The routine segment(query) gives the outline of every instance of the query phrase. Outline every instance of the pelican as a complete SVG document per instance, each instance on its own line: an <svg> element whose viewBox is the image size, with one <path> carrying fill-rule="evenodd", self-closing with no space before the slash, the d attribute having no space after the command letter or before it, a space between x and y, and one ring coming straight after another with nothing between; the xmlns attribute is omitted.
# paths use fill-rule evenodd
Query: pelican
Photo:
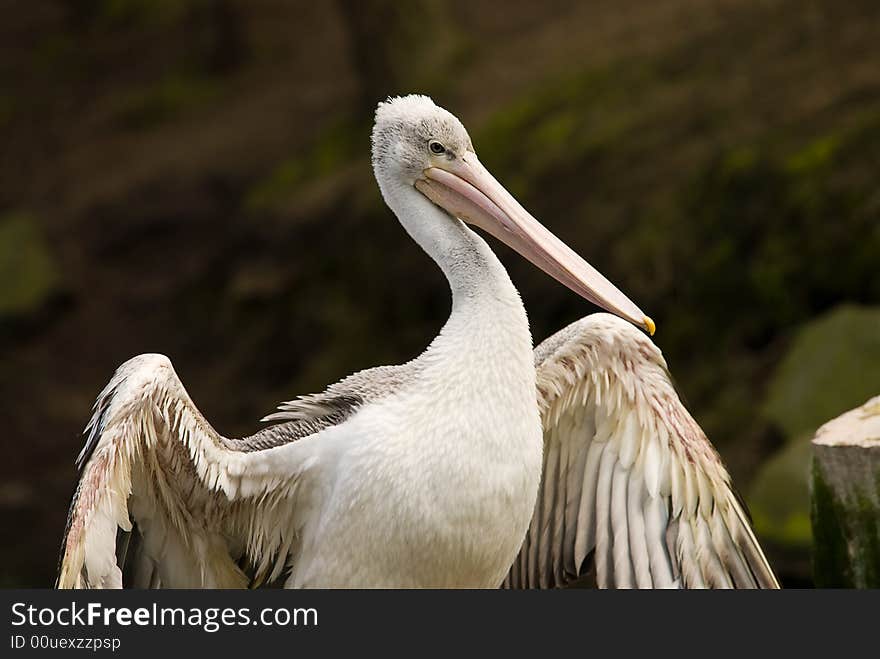
<svg viewBox="0 0 880 659"><path fill-rule="evenodd" d="M382 196L410 236L443 270L453 294L450 316L430 345L411 362L360 371L315 394L281 404L261 431L239 440L221 436L197 410L166 356L145 353L122 364L98 397L77 462L81 476L68 514L56 586L63 588L244 588L267 584L289 587L451 587L455 588L556 587L582 580L603 588L779 587L719 456L676 395L660 352L647 335L655 324L617 288L533 218L480 163L462 122L425 96L411 95L379 103L372 135L372 165ZM524 304L500 261L471 225L498 239L582 297L610 312L586 316L551 337L534 349Z"/></svg>

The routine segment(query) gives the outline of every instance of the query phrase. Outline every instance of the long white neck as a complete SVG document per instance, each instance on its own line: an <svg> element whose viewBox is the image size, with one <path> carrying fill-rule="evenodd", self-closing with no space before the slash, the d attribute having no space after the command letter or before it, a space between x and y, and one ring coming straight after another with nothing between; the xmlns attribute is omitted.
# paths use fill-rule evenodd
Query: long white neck
<svg viewBox="0 0 880 659"><path fill-rule="evenodd" d="M543 440L536 394L536 379L531 336L524 306L505 269L484 240L459 221L438 208L409 185L390 190L383 187L384 197L412 238L437 262L447 278L452 292L452 312L440 332L418 359L417 377L396 396L387 417L392 420L382 442L398 435L400 444L418 457L418 480L437 483L436 497L449 505L450 517L470 520L467 546L475 528L487 532L488 562L497 561L497 574L488 581L500 582L521 543L531 517L540 479ZM472 555L459 556L452 540L451 550L456 567L472 559ZM504 545L510 548L499 553L497 547Z"/></svg>
<svg viewBox="0 0 880 659"><path fill-rule="evenodd" d="M461 396L470 388L482 388L483 394L472 392L475 400L483 399L487 388L498 393L496 401L508 410L513 406L526 404L535 394L532 342L525 310L520 297L503 266L484 240L457 219L452 217L436 206L409 184L385 185L380 181L384 198L412 238L434 259L446 276L452 292L452 310L445 325L420 359L434 376L432 386L446 386L453 381Z"/></svg>
<svg viewBox="0 0 880 659"><path fill-rule="evenodd" d="M383 196L409 234L439 266L448 280L452 294L452 310L450 322L457 316L464 315L488 316L506 309L514 311L525 320L525 311L520 298L504 267L483 239L467 227L464 223L441 210L410 185L380 182Z"/></svg>

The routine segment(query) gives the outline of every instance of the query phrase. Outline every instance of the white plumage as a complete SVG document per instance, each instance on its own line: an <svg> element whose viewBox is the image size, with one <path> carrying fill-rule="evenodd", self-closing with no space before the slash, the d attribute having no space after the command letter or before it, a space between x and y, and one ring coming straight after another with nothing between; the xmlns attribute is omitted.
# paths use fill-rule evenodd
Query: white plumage
<svg viewBox="0 0 880 659"><path fill-rule="evenodd" d="M563 529L563 556L574 553L575 562L563 564L564 579L543 577L529 561L517 561L506 583L510 586L559 585L589 575L599 587L779 587L756 540L719 457L675 393L660 351L646 336L624 321L606 314L595 314L570 325L536 349L538 395L546 440L569 445L569 451L586 451L587 461L571 463L575 474L558 474L553 480L559 488L581 487L575 526L568 522L576 516L564 508L557 508L557 522ZM545 481L540 492L545 501L552 496L548 487L550 471L545 465ZM532 542L522 548L526 554L541 550ZM553 566L548 575L556 575L559 567Z"/></svg>
<svg viewBox="0 0 880 659"><path fill-rule="evenodd" d="M220 436L198 411L164 355L142 355L123 364L98 398L78 463L82 471L68 520L58 577L58 587L244 587L279 581L290 587L549 587L592 578L599 587L773 587L777 585L715 451L675 395L659 349L630 323L606 314L591 315L556 334L533 351L525 309L504 268L481 237L465 226L472 223L502 240L576 292L652 332L654 324L617 289L533 219L482 167L460 122L424 97L410 96L379 105L373 136L373 165L383 197L413 239L437 262L449 281L453 299L450 317L434 341L411 363L359 372L319 393L282 404L267 428L243 440Z"/></svg>

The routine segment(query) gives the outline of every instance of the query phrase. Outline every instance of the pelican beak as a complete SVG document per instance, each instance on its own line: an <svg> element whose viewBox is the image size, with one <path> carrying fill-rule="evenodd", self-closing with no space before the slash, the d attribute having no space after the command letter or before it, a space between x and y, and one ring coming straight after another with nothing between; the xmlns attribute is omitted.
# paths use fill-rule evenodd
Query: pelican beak
<svg viewBox="0 0 880 659"><path fill-rule="evenodd" d="M653 336L655 323L605 277L556 237L523 208L516 200L483 166L471 150L463 155L424 170L424 179L416 180L415 187L433 202L463 221L479 227L503 242L573 291L593 303L644 329Z"/></svg>

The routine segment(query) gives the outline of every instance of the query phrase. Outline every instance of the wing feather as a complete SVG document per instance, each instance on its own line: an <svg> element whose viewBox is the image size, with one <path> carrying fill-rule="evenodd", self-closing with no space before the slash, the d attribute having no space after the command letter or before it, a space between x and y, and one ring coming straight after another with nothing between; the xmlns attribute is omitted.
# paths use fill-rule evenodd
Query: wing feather
<svg viewBox="0 0 880 659"><path fill-rule="evenodd" d="M670 588L674 586L670 559L665 542L665 530L668 524L667 504L659 497L653 497L649 496L645 499L644 512L646 522L646 533L652 577L656 588Z"/></svg>
<svg viewBox="0 0 880 659"><path fill-rule="evenodd" d="M641 589L652 588L653 582L650 567L650 558L647 545L645 520L643 507L644 503L645 492L640 469L640 465L636 462L629 480L627 495L627 513L629 533L629 544L635 578L636 587Z"/></svg>
<svg viewBox="0 0 880 659"><path fill-rule="evenodd" d="M614 583L611 496L612 475L617 461L617 454L614 444L609 441L603 441L605 447L602 454L596 486L596 552L595 559L597 579L600 588L611 588Z"/></svg>
<svg viewBox="0 0 880 659"><path fill-rule="evenodd" d="M634 579L630 550L627 497L629 481L629 472L623 465L619 458L613 468L611 502L611 518L613 550L614 581L617 588L634 588Z"/></svg>
<svg viewBox="0 0 880 659"><path fill-rule="evenodd" d="M553 583L562 583L565 578L565 554L564 550L565 544L563 540L566 530L566 521L568 517L569 505L567 488L569 479L564 475L569 472L572 446L569 442L558 440L560 447L558 474L559 487L557 493L557 500L555 508L554 527L552 542L552 558L550 566L553 578Z"/></svg>
<svg viewBox="0 0 880 659"><path fill-rule="evenodd" d="M700 552L695 543L692 522L688 519L682 519L678 526L678 534L676 548L676 552L682 575L682 583L685 588L694 589L706 588L698 561Z"/></svg>
<svg viewBox="0 0 880 659"><path fill-rule="evenodd" d="M575 543L575 563L578 573L582 568L584 560L595 545L596 531L596 496L599 470L602 454L608 443L594 438L590 444L581 483L582 491L577 521Z"/></svg>
<svg viewBox="0 0 880 659"><path fill-rule="evenodd" d="M612 315L595 314L570 325L536 348L538 399L544 428L545 466L536 509L528 535L505 583L511 586L549 587L569 584L594 568L598 587L751 587L774 588L779 586L750 526L747 514L732 488L728 474L711 444L677 397L661 353L645 334Z"/></svg>
<svg viewBox="0 0 880 659"><path fill-rule="evenodd" d="M556 538L555 529L558 512L556 508L557 487L549 487L542 490L543 497L542 504L543 505L541 531L539 538L539 555L538 559L541 588L548 588L554 571L552 559L556 551ZM548 453L545 458L545 466L548 483L556 483L558 474L560 470L561 448L560 442L551 437L547 444Z"/></svg>
<svg viewBox="0 0 880 659"><path fill-rule="evenodd" d="M530 550L525 557L526 558L525 581L526 586L536 588L540 586L540 569L538 563L540 552L540 536L543 525L544 501L544 484L543 479L538 492L534 516L526 538Z"/></svg>
<svg viewBox="0 0 880 659"><path fill-rule="evenodd" d="M728 575L717 554L709 524L709 520L700 515L696 518L695 522L697 529L696 539L698 556L698 560L702 569L704 582L711 588L728 589L732 587Z"/></svg>
<svg viewBox="0 0 880 659"><path fill-rule="evenodd" d="M734 543L720 512L716 510L712 517L711 524L712 541L716 552L727 571L731 580L731 588L755 588L757 585L742 556L737 550L736 544Z"/></svg>
<svg viewBox="0 0 880 659"><path fill-rule="evenodd" d="M332 411L337 417L292 420L242 440L227 439L218 434L195 407L166 357L159 355L140 355L122 365L99 396L86 431L86 443L76 462L81 471L62 545L57 584L59 588L176 587L246 587L252 579L238 566L241 552L233 547L246 547L246 560L275 575L285 564L296 527L292 505L278 506L280 500L293 501L301 477L313 463L314 446L309 433L329 426L341 414L338 407ZM121 533L134 535L123 542L116 542ZM271 502L271 506L256 508L255 501Z"/></svg>
<svg viewBox="0 0 880 659"><path fill-rule="evenodd" d="M585 441L580 443L567 442L575 455L574 459L570 461L566 479L566 512L565 527L566 533L576 535L580 522L583 495L589 490L583 486L588 456L595 430L590 424L591 420L584 418L583 408L578 408L579 413L574 419L569 418L565 430L568 437L577 427L581 427ZM565 535L561 540L563 547L563 556L566 578L575 578L578 574L583 557L576 559L576 543L565 542ZM580 424L577 420L578 415L582 419Z"/></svg>

